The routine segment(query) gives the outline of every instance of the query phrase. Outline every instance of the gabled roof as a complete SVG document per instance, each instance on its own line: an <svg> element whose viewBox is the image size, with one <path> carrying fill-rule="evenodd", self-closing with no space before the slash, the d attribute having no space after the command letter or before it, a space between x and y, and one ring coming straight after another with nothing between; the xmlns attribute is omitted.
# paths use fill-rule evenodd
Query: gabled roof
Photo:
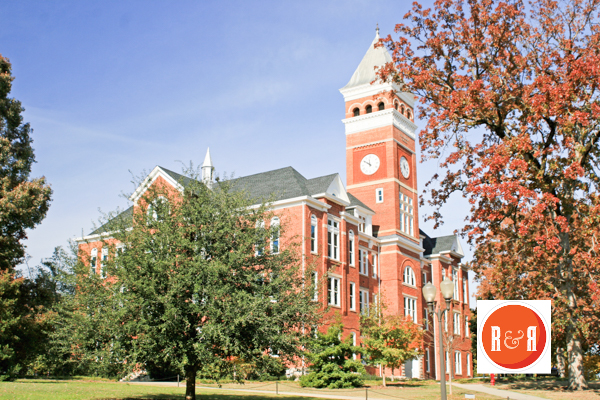
<svg viewBox="0 0 600 400"><path fill-rule="evenodd" d="M423 240L424 256L439 254L443 252L454 252L460 255L464 255L463 251L457 236L455 235L450 235L431 238L426 233L420 230L421 235L425 236Z"/></svg>
<svg viewBox="0 0 600 400"><path fill-rule="evenodd" d="M349 209L351 209L357 207L355 206L359 206L374 213L376 212L374 211L356 197L350 193L348 191L348 196L350 200L350 206L346 208Z"/></svg>
<svg viewBox="0 0 600 400"><path fill-rule="evenodd" d="M358 86L368 84L377 79L375 67L379 67L393 61L391 56L385 46L381 46L375 47L379 40L379 30L377 30L376 35L365 55L346 86L345 86L340 90L344 90Z"/></svg>
<svg viewBox="0 0 600 400"><path fill-rule="evenodd" d="M90 235L96 235L104 233L113 231L119 228L118 224L122 224L126 227L131 227L133 220L133 205L127 209L110 220L90 233Z"/></svg>
<svg viewBox="0 0 600 400"><path fill-rule="evenodd" d="M352 203L338 174L332 174L308 180L292 167L287 167L279 169L237 178L231 180L232 190L239 191L246 191L250 198L258 202L267 201L276 201L305 196L311 196L327 194L337 197L343 201ZM136 192L136 197L132 196L132 200L140 197L151 181L152 177L161 175L169 180L173 184L185 187L191 183L192 179L157 165ZM97 234L107 232L111 230L111 220L90 234ZM133 213L133 206L115 218L128 218L132 221ZM362 202L352 196L354 203L368 209ZM219 182L215 182L212 187L218 191Z"/></svg>

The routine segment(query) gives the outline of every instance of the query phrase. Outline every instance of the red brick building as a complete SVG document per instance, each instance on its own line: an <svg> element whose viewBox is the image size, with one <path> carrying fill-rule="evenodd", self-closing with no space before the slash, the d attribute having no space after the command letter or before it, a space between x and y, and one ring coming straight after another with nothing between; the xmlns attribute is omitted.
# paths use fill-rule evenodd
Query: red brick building
<svg viewBox="0 0 600 400"><path fill-rule="evenodd" d="M444 277L455 281L455 294L447 319L442 327L451 349L445 343L448 372L451 362L457 377L472 376L472 359L469 336L468 270L460 263L463 253L457 236L431 238L419 229L418 207L416 144L413 95L402 93L397 85L385 83L370 84L376 79L374 68L392 60L386 49L374 46L378 39L378 34L347 85L340 90L345 99L346 169L346 187L338 173L307 179L291 167L284 168L235 179L235 186L244 189L254 198L264 198L274 194L273 208L279 220L270 223L281 223L285 228L280 244L284 247L287 239L295 236L305 238L302 244L303 262L316 265L315 280L326 282L315 294L315 300L341 316L346 336L351 336L356 343L360 343L359 315L384 298L388 312L409 316L425 330L424 355L406 363L401 375L410 378L439 378L438 353L439 326L427 312L421 289L429 281L438 287ZM101 273L102 258L107 256L100 239L110 234L102 227L79 240L80 248L88 254L97 273ZM157 165L147 178L147 183L166 185L178 190L189 179ZM203 166L203 182L212 185L214 168L208 151ZM143 190L149 185L143 184L130 198L134 205L119 217L130 218Z"/></svg>

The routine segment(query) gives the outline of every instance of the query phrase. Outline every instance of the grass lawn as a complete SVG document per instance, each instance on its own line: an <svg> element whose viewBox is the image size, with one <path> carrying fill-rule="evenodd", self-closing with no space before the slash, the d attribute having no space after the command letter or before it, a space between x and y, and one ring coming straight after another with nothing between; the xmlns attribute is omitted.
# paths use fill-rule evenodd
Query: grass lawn
<svg viewBox="0 0 600 400"><path fill-rule="evenodd" d="M567 391L568 382L556 380L544 380L539 381L501 382L495 385L496 388L510 390L521 393L528 394L554 400L561 400L565 399L574 400L600 400L600 383L596 382L588 382L589 389L584 391Z"/></svg>

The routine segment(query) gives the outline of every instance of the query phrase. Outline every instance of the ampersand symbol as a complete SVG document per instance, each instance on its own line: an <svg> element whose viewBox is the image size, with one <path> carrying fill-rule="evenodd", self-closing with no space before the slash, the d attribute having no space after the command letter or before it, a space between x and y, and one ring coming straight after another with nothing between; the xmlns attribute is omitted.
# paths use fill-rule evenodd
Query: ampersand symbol
<svg viewBox="0 0 600 400"><path fill-rule="evenodd" d="M510 330L505 332L505 336L504 343L507 348L511 349L515 349L519 344L520 338L521 340L524 336L524 332L521 330L517 331L522 334L521 335L520 337L514 338L513 338L507 334L512 334L512 330L511 332ZM509 339L514 346L511 346L507 344L507 340L509 340Z"/></svg>

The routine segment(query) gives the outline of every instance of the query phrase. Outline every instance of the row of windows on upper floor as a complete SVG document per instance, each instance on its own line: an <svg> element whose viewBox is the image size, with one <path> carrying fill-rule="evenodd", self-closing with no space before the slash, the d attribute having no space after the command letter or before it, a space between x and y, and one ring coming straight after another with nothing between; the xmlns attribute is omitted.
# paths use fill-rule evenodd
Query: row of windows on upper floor
<svg viewBox="0 0 600 400"><path fill-rule="evenodd" d="M395 102L393 107L403 115L412 120L412 114L409 108L403 105L399 105L398 102ZM369 104L365 108L365 114L373 113L373 106ZM380 102L377 107L378 111L382 111L386 108L384 102ZM356 117L360 115L360 110L357 106L353 110L353 116Z"/></svg>

